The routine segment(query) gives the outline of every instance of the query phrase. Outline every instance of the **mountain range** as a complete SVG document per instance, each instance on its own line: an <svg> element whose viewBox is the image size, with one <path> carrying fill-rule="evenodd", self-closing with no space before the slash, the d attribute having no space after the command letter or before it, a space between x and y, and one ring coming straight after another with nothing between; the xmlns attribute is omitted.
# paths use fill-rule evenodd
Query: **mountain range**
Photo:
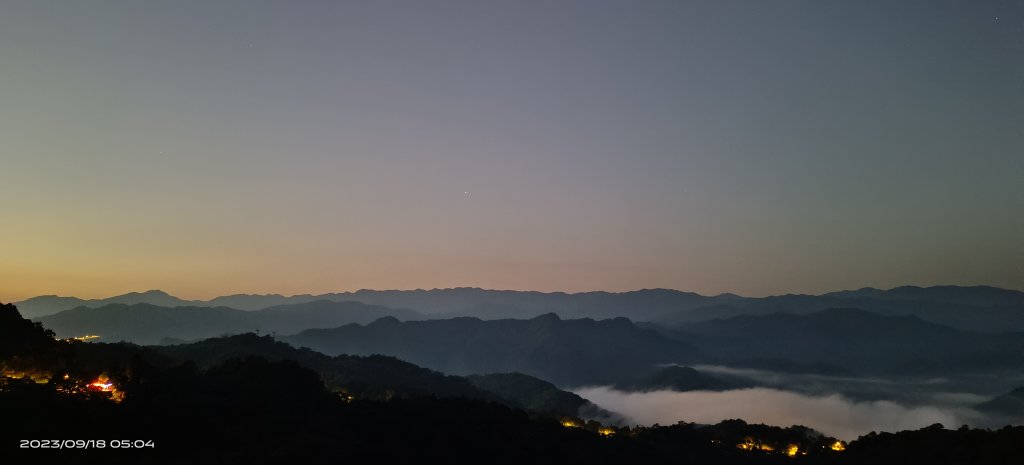
<svg viewBox="0 0 1024 465"><path fill-rule="evenodd" d="M884 315L914 315L924 320L964 330L989 332L1024 331L1024 292L985 286L939 286L927 287L903 286L887 290L867 288L816 295L785 295L756 298L725 294L709 296L675 290L655 289L616 293L609 292L553 293L526 291L507 291L464 288L421 290L365 290L317 295L256 295L242 294L218 297L207 301L184 300L156 290L101 299L84 300L73 297L39 296L17 303L26 317L36 318L79 307L98 308L106 305L146 303L159 306L224 307L250 311L275 306L325 301L348 301L393 308L410 309L431 318L470 316L484 319L527 318L553 312L564 318L589 318L602 319L624 316L636 321L650 321L669 326L731 316L779 313L810 313L831 308L858 308Z"/></svg>
<svg viewBox="0 0 1024 465"><path fill-rule="evenodd" d="M676 363L687 364L708 360L705 356L686 342L669 338L649 329L643 329L624 318L602 320L582 319L561 320L556 314L547 314L526 320L483 320L469 317L435 320L401 322L395 318L385 317L367 325L352 324L332 329L311 329L281 339L296 346L305 347L327 354L387 354L429 368L452 374L464 375L495 372L518 372L538 377L561 386L576 386L590 384L610 384L622 379L642 375L658 364Z"/></svg>
<svg viewBox="0 0 1024 465"><path fill-rule="evenodd" d="M14 305L0 305L0 410L18 420L6 423L0 431L13 444L16 438L141 438L105 445L115 440L21 440L26 446L7 455L15 462L35 462L39 452L32 443L82 448L87 443L145 463L291 463L299 457L307 463L335 463L356 457L371 457L383 463L586 463L875 464L879 463L994 464L1011 463L1024 452L1024 427L948 430L938 424L914 431L871 433L845 443L804 426L778 427L731 420L706 425L680 421L669 426L617 426L564 415L587 407L586 401L530 376L513 373L464 377L448 376L387 356L328 356L282 344L269 337L249 334L160 347L58 340L41 325L21 318ZM694 377L690 371L666 369L659 379L682 380ZM607 320L603 324L621 325L622 321Z"/></svg>
<svg viewBox="0 0 1024 465"><path fill-rule="evenodd" d="M712 354L726 364L761 368L760 363L772 360L783 360L806 365L825 365L841 367L865 374L909 375L969 373L997 370L1010 370L1018 372L1024 367L1024 332L989 334L964 331L926 321L916 316L888 316L852 308L836 308L807 314L774 313L763 315L744 315L685 324L673 330L661 330L661 333L693 345L708 354Z"/></svg>
<svg viewBox="0 0 1024 465"><path fill-rule="evenodd" d="M867 290L852 292L845 298L797 296L761 299L754 307L727 306L735 310L751 310L746 314L671 324L632 321L622 317L600 320L585 318L563 319L553 312L528 319L485 320L473 317L446 318L409 309L324 300L246 311L222 307L164 307L148 304L108 304L94 309L84 306L35 319L62 338L96 334L104 341L127 341L142 344L171 344L230 334L250 332L275 333L290 343L330 354L391 355L434 370L461 375L516 371L564 386L635 383L638 388L652 384L640 378L651 375L656 364L713 364L780 372L843 376L860 375L909 376L956 376L974 373L1020 373L1024 363L1024 330L983 333L941 324L913 314L895 315L848 307L809 311L817 299L836 299L840 302L857 301L868 293L875 303L900 303L932 292L955 305L1004 305L1015 297L1014 291L967 288L898 288L891 292ZM776 307L768 303L781 299L800 311L762 313ZM648 294L672 301L675 291ZM985 323L986 313L970 313L971 319ZM616 298L636 298L635 294L625 293ZM682 379L678 386L694 384Z"/></svg>

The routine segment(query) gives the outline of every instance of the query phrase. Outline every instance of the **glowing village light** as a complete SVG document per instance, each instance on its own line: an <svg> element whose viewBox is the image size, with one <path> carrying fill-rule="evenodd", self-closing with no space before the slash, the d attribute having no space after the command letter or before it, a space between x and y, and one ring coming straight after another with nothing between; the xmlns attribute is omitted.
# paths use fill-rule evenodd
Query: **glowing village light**
<svg viewBox="0 0 1024 465"><path fill-rule="evenodd" d="M111 392L113 389L113 383L103 383L98 381L90 384L89 386L95 388L104 392Z"/></svg>
<svg viewBox="0 0 1024 465"><path fill-rule="evenodd" d="M742 450L752 451L757 450L768 452L772 452L776 449L770 445L760 441L756 441L752 438L748 437L743 439L745 440L735 446Z"/></svg>
<svg viewBox="0 0 1024 465"><path fill-rule="evenodd" d="M114 385L106 374L101 374L96 380L88 385L91 388L105 392L110 392L114 390Z"/></svg>

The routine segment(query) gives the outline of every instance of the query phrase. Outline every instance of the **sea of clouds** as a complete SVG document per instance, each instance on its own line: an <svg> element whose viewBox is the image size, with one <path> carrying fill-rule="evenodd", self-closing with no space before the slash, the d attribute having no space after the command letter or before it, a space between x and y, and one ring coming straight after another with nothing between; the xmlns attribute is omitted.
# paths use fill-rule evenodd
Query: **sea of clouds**
<svg viewBox="0 0 1024 465"><path fill-rule="evenodd" d="M625 392L602 386L578 388L575 392L601 407L622 415L626 424L652 425L656 423L666 425L682 421L706 424L714 424L726 419L741 419L750 423L761 423L779 426L803 425L830 436L845 440L852 440L871 431L896 431L921 428L938 422L951 429L964 424L976 425L982 419L980 414L966 406L950 400L959 400L966 403L976 401L973 397L947 397L942 405L905 405L887 400L856 401L837 393L814 395L770 388L752 388L720 392L700 391L681 392L673 391Z"/></svg>

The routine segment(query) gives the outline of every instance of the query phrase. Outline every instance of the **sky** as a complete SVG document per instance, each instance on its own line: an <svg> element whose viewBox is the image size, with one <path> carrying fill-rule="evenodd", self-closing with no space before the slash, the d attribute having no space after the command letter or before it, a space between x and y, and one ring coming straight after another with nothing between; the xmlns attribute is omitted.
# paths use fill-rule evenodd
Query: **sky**
<svg viewBox="0 0 1024 465"><path fill-rule="evenodd" d="M502 1L89 1L4 0L0 32L0 301L46 294L98 297L157 288L188 299L236 293L318 293L366 288L405 289L466 286L550 291L621 290L662 287L714 294L813 293L870 286L957 284L1024 288L1024 65L1024 6L1014 1Z"/></svg>

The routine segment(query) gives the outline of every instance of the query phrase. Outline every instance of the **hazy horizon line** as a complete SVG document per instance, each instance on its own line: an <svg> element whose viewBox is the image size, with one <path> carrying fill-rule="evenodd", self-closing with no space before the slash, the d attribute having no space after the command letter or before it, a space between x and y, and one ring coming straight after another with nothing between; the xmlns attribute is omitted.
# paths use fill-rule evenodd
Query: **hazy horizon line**
<svg viewBox="0 0 1024 465"><path fill-rule="evenodd" d="M818 293L790 292L759 295L748 295L727 291L715 293L704 293L676 288L658 287L648 287L626 290L608 290L600 289L576 291L555 291L527 289L492 288L476 286L465 286L399 289L395 288L385 289L363 288L352 290L341 290L318 293L309 292L288 294L280 293L239 292L220 294L205 298L201 297L188 297L158 288L149 289L141 291L131 291L104 296L61 295L56 293L33 295L25 298L8 300L9 303L17 303L40 297L75 298L86 300L101 300L135 294L160 292L180 300L206 302L219 298L235 296L279 296L285 298L308 296L314 297L335 294L354 294L360 292L425 292L455 290L477 290L493 292L528 292L546 294L557 294L574 295L594 293L621 294L648 291L668 291L694 294L706 297L715 297L725 295L732 295L745 298L760 298L795 295L819 296L839 292L866 290L870 289L884 291L910 287L923 289L947 287L972 288L984 287L1024 293L1024 290L987 284L933 284L927 285L905 284L887 288L871 286L851 287Z"/></svg>

